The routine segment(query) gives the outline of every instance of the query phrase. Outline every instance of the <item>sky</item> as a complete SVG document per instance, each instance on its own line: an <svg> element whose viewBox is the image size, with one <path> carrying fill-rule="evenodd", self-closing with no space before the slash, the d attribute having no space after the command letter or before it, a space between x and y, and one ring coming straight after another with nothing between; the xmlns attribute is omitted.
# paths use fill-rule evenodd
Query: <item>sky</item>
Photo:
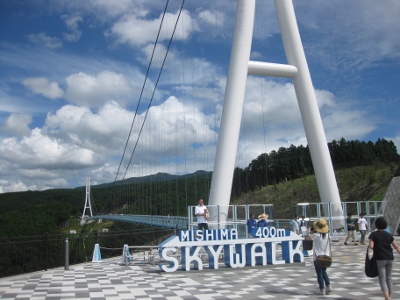
<svg viewBox="0 0 400 300"><path fill-rule="evenodd" d="M175 24L182 4L181 0L162 1L126 0L1 0L0 5L0 193L57 188L72 188L85 185L85 178L90 176L91 184L99 184L133 176L143 176L160 172L183 174L213 169L236 15L236 0L185 1L177 24ZM327 141L344 139L376 142L378 138L391 139L400 150L399 114L400 110L400 24L398 20L400 0L325 0L294 0L295 12L323 123ZM259 155L293 145L307 145L301 117L291 80L268 77L248 76L239 141L235 165L244 168ZM287 63L283 47L273 0L257 0L251 60L279 63Z"/></svg>

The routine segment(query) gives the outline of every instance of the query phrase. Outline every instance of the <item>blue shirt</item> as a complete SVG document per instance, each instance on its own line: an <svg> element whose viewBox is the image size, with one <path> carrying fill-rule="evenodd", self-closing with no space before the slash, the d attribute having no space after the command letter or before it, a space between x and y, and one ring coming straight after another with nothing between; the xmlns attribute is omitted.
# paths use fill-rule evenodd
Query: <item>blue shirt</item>
<svg viewBox="0 0 400 300"><path fill-rule="evenodd" d="M268 222L265 220L261 220L257 222L257 227L267 227L268 226Z"/></svg>
<svg viewBox="0 0 400 300"><path fill-rule="evenodd" d="M348 231L353 231L355 230L355 226L353 221L352 219L348 217L347 220L347 225Z"/></svg>
<svg viewBox="0 0 400 300"><path fill-rule="evenodd" d="M248 231L249 235L251 233L251 229L257 226L257 220L253 219L248 219L247 222Z"/></svg>

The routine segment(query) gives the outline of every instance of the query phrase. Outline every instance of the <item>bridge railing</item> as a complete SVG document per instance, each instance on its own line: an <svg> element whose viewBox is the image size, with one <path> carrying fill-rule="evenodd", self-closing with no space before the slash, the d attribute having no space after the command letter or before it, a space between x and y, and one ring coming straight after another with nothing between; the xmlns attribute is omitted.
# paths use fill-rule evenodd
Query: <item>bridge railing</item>
<svg viewBox="0 0 400 300"><path fill-rule="evenodd" d="M383 201L349 201L351 202L331 203L324 203L320 202L316 203L298 203L296 210L296 213L299 217L304 216L308 222L307 226L311 226L313 221L315 221L321 218L325 218L328 222L330 230L330 234L333 234L333 230L338 229L347 233L346 219L348 213L351 213L354 220L358 219L360 214L363 213L365 218L368 222L369 228L374 228L374 223L376 218L384 215L382 214L383 208Z"/></svg>
<svg viewBox="0 0 400 300"><path fill-rule="evenodd" d="M299 203L296 209L296 214L300 216L305 216L305 220L308 221L307 226L312 226L311 222L323 217L328 221L331 235L335 229L347 231L345 224L345 220L347 216L347 212L352 212L355 220L362 211L371 229L376 218L382 215L382 201L353 201L355 202L329 203ZM247 204L245 205L229 205L225 206L217 205L207 205L210 215L208 221L210 229L227 228L234 228L239 232L241 236L246 236L246 222L251 212L257 217L261 214L269 214L268 220L270 224L278 228L282 228L289 229L291 219L274 219L274 209L272 204ZM138 223L146 225L175 229L187 229L192 230L197 229L197 218L195 215L195 210L196 206L188 206L188 217L175 216L143 215L101 215L92 217L88 219L107 219L119 221Z"/></svg>
<svg viewBox="0 0 400 300"><path fill-rule="evenodd" d="M150 229L141 230L101 233L93 231L83 236L69 235L47 235L26 237L6 238L0 238L0 278L3 277L44 270L65 266L66 262L66 244L68 244L68 263L71 265L91 261L95 244L101 245L101 255L103 259L113 257L121 256L123 251L123 245L128 244L132 246L149 245L157 245L167 237L175 234L175 230L167 228L148 228Z"/></svg>
<svg viewBox="0 0 400 300"><path fill-rule="evenodd" d="M150 215L137 215L121 214L117 215L113 214L108 215L99 215L88 218L87 220L104 219L125 222L136 223L146 225L166 228L173 229L188 229L188 218L180 216Z"/></svg>
<svg viewBox="0 0 400 300"><path fill-rule="evenodd" d="M210 229L231 228L235 228L238 232L240 237L247 237L247 229L246 224L249 214L252 213L257 217L261 214L269 214L269 221L272 225L273 221L273 204L248 204L246 205L229 205L225 206L221 205L206 205L210 216L208 220L209 227ZM188 206L188 230L194 230L198 228L197 219L195 212L196 206Z"/></svg>

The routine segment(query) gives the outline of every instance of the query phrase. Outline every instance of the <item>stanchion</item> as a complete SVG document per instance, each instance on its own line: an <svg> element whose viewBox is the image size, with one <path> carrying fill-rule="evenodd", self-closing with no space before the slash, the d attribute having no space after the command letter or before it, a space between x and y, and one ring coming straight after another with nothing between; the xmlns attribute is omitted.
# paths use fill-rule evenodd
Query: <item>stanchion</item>
<svg viewBox="0 0 400 300"><path fill-rule="evenodd" d="M121 264L125 264L127 267L128 262L132 261L131 260L129 249L129 247L126 243L125 245L124 243L122 256L120 262Z"/></svg>
<svg viewBox="0 0 400 300"><path fill-rule="evenodd" d="M101 256L99 244L95 244L95 245L92 258L92 262L100 262L102 261Z"/></svg>
<svg viewBox="0 0 400 300"><path fill-rule="evenodd" d="M337 230L334 230L332 240L332 242L339 242L339 240Z"/></svg>
<svg viewBox="0 0 400 300"><path fill-rule="evenodd" d="M69 242L67 237L65 240L65 264L64 268L65 270L69 270Z"/></svg>

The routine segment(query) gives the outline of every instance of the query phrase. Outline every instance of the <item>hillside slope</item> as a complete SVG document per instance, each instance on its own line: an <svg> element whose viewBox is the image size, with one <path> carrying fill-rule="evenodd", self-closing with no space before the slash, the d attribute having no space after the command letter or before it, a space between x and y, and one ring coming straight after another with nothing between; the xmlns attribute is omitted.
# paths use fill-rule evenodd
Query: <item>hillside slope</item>
<svg viewBox="0 0 400 300"><path fill-rule="evenodd" d="M232 204L253 204L270 203L274 205L274 218L292 218L296 211L296 207L297 203L307 202L310 203L320 202L319 194L315 176L311 175L302 178L264 187L262 189L244 194L237 199L233 199ZM361 166L335 171L335 173L342 202L383 200L389 184L397 168L397 164L377 164L366 166Z"/></svg>

